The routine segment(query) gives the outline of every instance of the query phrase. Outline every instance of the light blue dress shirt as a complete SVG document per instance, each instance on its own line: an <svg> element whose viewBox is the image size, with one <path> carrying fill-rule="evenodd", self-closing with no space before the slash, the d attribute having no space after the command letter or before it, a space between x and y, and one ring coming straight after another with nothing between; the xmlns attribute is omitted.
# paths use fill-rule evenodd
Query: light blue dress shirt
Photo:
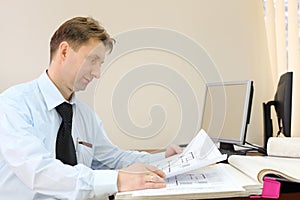
<svg viewBox="0 0 300 200"><path fill-rule="evenodd" d="M66 101L53 83L49 78L45 71L39 78L28 83L21 84L13 87L7 90L0 95L0 199L18 200L45 199L91 199L110 195L117 192L117 173L116 169L120 169L137 162L149 163L156 160L164 158L164 154L150 154L143 152L127 151L123 151L111 143L106 134L101 121L95 113L86 105L79 100L73 95L70 101L73 107L73 118L72 135L75 145L78 164L74 167L64 164L55 158L55 144L57 132L61 122L61 118L55 109L56 106ZM92 167L98 170L91 170Z"/></svg>

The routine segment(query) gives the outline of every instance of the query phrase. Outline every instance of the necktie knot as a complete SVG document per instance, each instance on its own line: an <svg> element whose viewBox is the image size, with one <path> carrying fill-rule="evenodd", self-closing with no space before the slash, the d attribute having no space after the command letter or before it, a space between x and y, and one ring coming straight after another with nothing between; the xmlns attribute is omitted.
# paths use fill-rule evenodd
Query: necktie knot
<svg viewBox="0 0 300 200"><path fill-rule="evenodd" d="M57 112L59 113L62 118L63 122L68 123L72 123L72 118L73 114L72 105L68 103L65 102L57 106L56 107Z"/></svg>

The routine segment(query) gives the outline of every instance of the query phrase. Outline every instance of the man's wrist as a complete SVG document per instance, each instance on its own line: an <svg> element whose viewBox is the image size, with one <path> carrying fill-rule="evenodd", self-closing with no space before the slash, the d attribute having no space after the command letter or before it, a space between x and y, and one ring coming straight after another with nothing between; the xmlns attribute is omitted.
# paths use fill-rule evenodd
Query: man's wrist
<svg viewBox="0 0 300 200"><path fill-rule="evenodd" d="M96 198L105 197L109 196L118 192L118 188L117 184L118 178L118 171L114 170L94 170L94 188L95 196Z"/></svg>

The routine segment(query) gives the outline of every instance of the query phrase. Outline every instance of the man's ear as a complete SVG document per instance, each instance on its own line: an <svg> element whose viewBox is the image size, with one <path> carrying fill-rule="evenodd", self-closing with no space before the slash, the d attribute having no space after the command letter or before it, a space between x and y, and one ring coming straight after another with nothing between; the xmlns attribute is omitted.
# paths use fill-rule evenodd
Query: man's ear
<svg viewBox="0 0 300 200"><path fill-rule="evenodd" d="M66 57L67 57L70 50L70 44L69 46L68 42L64 41L60 43L58 50L58 55L57 55L61 61L65 61Z"/></svg>

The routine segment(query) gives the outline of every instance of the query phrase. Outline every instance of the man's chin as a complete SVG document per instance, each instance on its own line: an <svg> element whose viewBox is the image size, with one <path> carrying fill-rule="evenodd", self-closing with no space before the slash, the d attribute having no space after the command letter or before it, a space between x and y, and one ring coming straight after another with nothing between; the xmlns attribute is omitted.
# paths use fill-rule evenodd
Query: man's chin
<svg viewBox="0 0 300 200"><path fill-rule="evenodd" d="M81 85L77 87L74 89L75 92L82 91L86 90L87 86L88 85Z"/></svg>

